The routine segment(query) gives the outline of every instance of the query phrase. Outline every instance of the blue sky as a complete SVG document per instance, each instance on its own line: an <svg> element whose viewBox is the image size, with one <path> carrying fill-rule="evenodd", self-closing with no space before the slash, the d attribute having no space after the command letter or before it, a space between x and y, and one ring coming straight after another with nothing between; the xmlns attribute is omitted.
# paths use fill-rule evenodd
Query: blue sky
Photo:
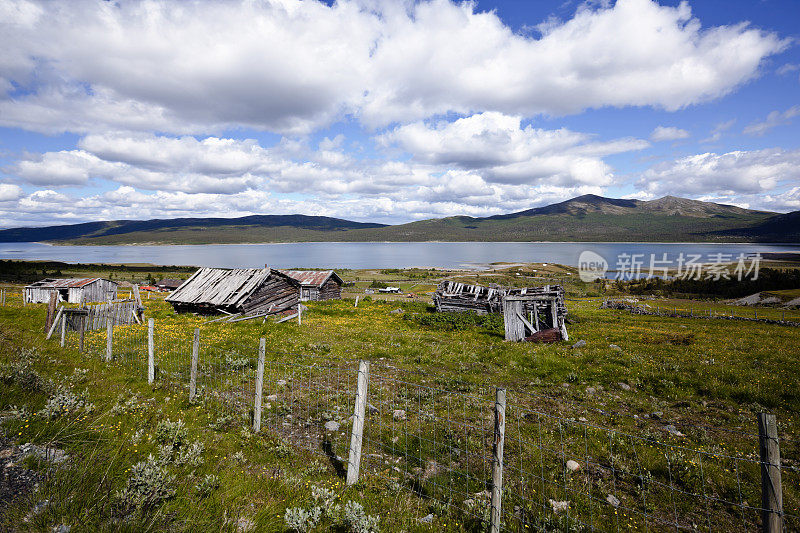
<svg viewBox="0 0 800 533"><path fill-rule="evenodd" d="M711 0L689 2L634 0L611 2L450 1L400 2L386 0L318 1L135 2L0 0L0 227L99 220L298 213L393 223L453 215L484 216L532 208L587 193L647 200L672 195L782 212L800 209L800 2Z"/></svg>

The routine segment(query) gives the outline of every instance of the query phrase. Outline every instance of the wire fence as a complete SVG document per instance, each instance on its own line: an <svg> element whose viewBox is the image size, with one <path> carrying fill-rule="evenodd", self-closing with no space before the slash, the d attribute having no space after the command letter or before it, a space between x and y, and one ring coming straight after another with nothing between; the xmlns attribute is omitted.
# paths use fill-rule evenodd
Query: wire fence
<svg viewBox="0 0 800 533"><path fill-rule="evenodd" d="M546 531L748 531L761 527L764 513L773 513L762 504L763 470L773 464L761 457L759 429L732 430L703 425L674 425L658 419L634 419L524 390L506 390L501 411L496 389L462 382L451 376L434 376L395 368L379 361L370 368L367 389L359 391L357 361L334 361L297 354L267 352L259 365L259 345L229 339L201 338L195 349L193 328L155 325L153 337L153 362L158 382L188 396L192 381L197 384L193 401L220 412L218 421L233 420L325 456L343 477L354 440L351 432L359 413L355 406L358 393L366 396L360 463L363 473L384 483L388 490L407 491L423 512L471 530ZM111 364L119 365L139 379L148 380L148 325L132 325L113 327ZM798 469L798 442L782 438L780 473L783 479L781 520L785 531L800 530L800 473ZM107 330L84 332L84 350L87 357L107 357ZM79 349L80 332L69 331L64 344ZM192 380L192 358L196 353L196 371Z"/></svg>

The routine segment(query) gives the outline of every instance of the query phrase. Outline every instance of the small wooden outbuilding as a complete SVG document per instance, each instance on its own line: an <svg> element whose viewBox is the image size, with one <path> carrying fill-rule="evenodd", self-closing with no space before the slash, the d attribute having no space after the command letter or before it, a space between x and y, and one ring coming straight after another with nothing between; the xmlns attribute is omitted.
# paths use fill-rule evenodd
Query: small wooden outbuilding
<svg viewBox="0 0 800 533"><path fill-rule="evenodd" d="M117 299L118 283L101 278L73 278L61 279L47 278L31 284L25 287L24 292L25 303L49 303L52 294L56 294L59 302L76 303L106 302L110 299Z"/></svg>
<svg viewBox="0 0 800 533"><path fill-rule="evenodd" d="M566 312L564 307L562 310L563 291L540 290L542 291L520 293L516 292L504 295L502 301L504 319L505 339L510 341L537 340L548 342L560 340L568 340L565 318Z"/></svg>
<svg viewBox="0 0 800 533"><path fill-rule="evenodd" d="M184 280L178 279L165 278L155 284L155 287L161 291L173 291L180 287L183 284Z"/></svg>
<svg viewBox="0 0 800 533"><path fill-rule="evenodd" d="M177 312L195 312L203 314L242 314L246 316L270 313L277 313L296 306L299 300L300 283L280 271L267 268L261 269L235 269L201 268L165 299Z"/></svg>
<svg viewBox="0 0 800 533"><path fill-rule="evenodd" d="M300 285L300 301L312 301L334 299L340 299L343 281L338 274L331 270L316 271L312 270L283 270L282 272L297 281Z"/></svg>
<svg viewBox="0 0 800 533"><path fill-rule="evenodd" d="M487 287L450 281L446 281L439 284L433 298L437 311L464 312L474 312L478 314L504 313L506 340L540 340L546 342L569 338L564 321L567 314L563 288L559 285L548 285L536 287L519 288Z"/></svg>

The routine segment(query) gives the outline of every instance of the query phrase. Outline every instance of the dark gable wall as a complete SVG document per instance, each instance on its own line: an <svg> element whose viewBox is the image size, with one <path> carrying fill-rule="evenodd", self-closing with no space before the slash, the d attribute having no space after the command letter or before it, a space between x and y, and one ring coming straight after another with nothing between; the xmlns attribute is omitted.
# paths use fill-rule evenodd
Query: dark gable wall
<svg viewBox="0 0 800 533"><path fill-rule="evenodd" d="M242 306L242 311L247 315L257 314L267 312L274 303L273 312L287 309L296 306L299 301L299 288L285 277L275 273L273 273L262 285L259 289L252 294Z"/></svg>
<svg viewBox="0 0 800 533"><path fill-rule="evenodd" d="M332 275L322 286L320 290L319 300L334 299L341 299L341 286L335 278Z"/></svg>

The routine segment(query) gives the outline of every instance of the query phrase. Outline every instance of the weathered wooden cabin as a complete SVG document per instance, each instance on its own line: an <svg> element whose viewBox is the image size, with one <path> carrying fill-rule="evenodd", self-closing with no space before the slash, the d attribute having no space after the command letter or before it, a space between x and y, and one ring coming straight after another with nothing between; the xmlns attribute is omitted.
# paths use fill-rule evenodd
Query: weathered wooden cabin
<svg viewBox="0 0 800 533"><path fill-rule="evenodd" d="M156 288L161 291L173 291L180 287L183 284L184 280L179 279L165 278L155 284Z"/></svg>
<svg viewBox="0 0 800 533"><path fill-rule="evenodd" d="M177 312L194 312L202 314L241 314L247 316L280 312L298 306L300 283L280 271L267 268L261 269L235 269L201 268L165 299Z"/></svg>
<svg viewBox="0 0 800 533"><path fill-rule="evenodd" d="M523 293L517 290L503 296L502 303L504 317L505 339L512 341L531 340L535 341L550 342L561 340L568 340L568 336L565 319L566 309L563 305L563 290L559 285L557 290L552 290L550 285L537 291L527 290Z"/></svg>
<svg viewBox="0 0 800 533"><path fill-rule="evenodd" d="M73 278L61 279L47 278L31 284L25 287L24 292L25 303L45 303L49 302L52 294L56 294L59 302L76 303L106 302L110 299L116 299L118 286L116 282L100 278Z"/></svg>
<svg viewBox="0 0 800 533"><path fill-rule="evenodd" d="M439 284L433 298L437 311L443 312L474 312L478 314L498 313L502 312L502 297L504 293L503 289L494 288L451 281L444 281Z"/></svg>
<svg viewBox="0 0 800 533"><path fill-rule="evenodd" d="M567 314L563 288L558 285L549 285L537 287L519 288L487 287L450 281L446 281L439 284L433 298L437 311L464 312L474 312L478 314L503 313L506 326L506 340L522 340L545 331L554 330L559 338L566 338L565 318Z"/></svg>
<svg viewBox="0 0 800 533"><path fill-rule="evenodd" d="M300 301L312 301L334 299L340 299L343 280L332 270L315 271L311 270L284 270L280 271L300 283Z"/></svg>

